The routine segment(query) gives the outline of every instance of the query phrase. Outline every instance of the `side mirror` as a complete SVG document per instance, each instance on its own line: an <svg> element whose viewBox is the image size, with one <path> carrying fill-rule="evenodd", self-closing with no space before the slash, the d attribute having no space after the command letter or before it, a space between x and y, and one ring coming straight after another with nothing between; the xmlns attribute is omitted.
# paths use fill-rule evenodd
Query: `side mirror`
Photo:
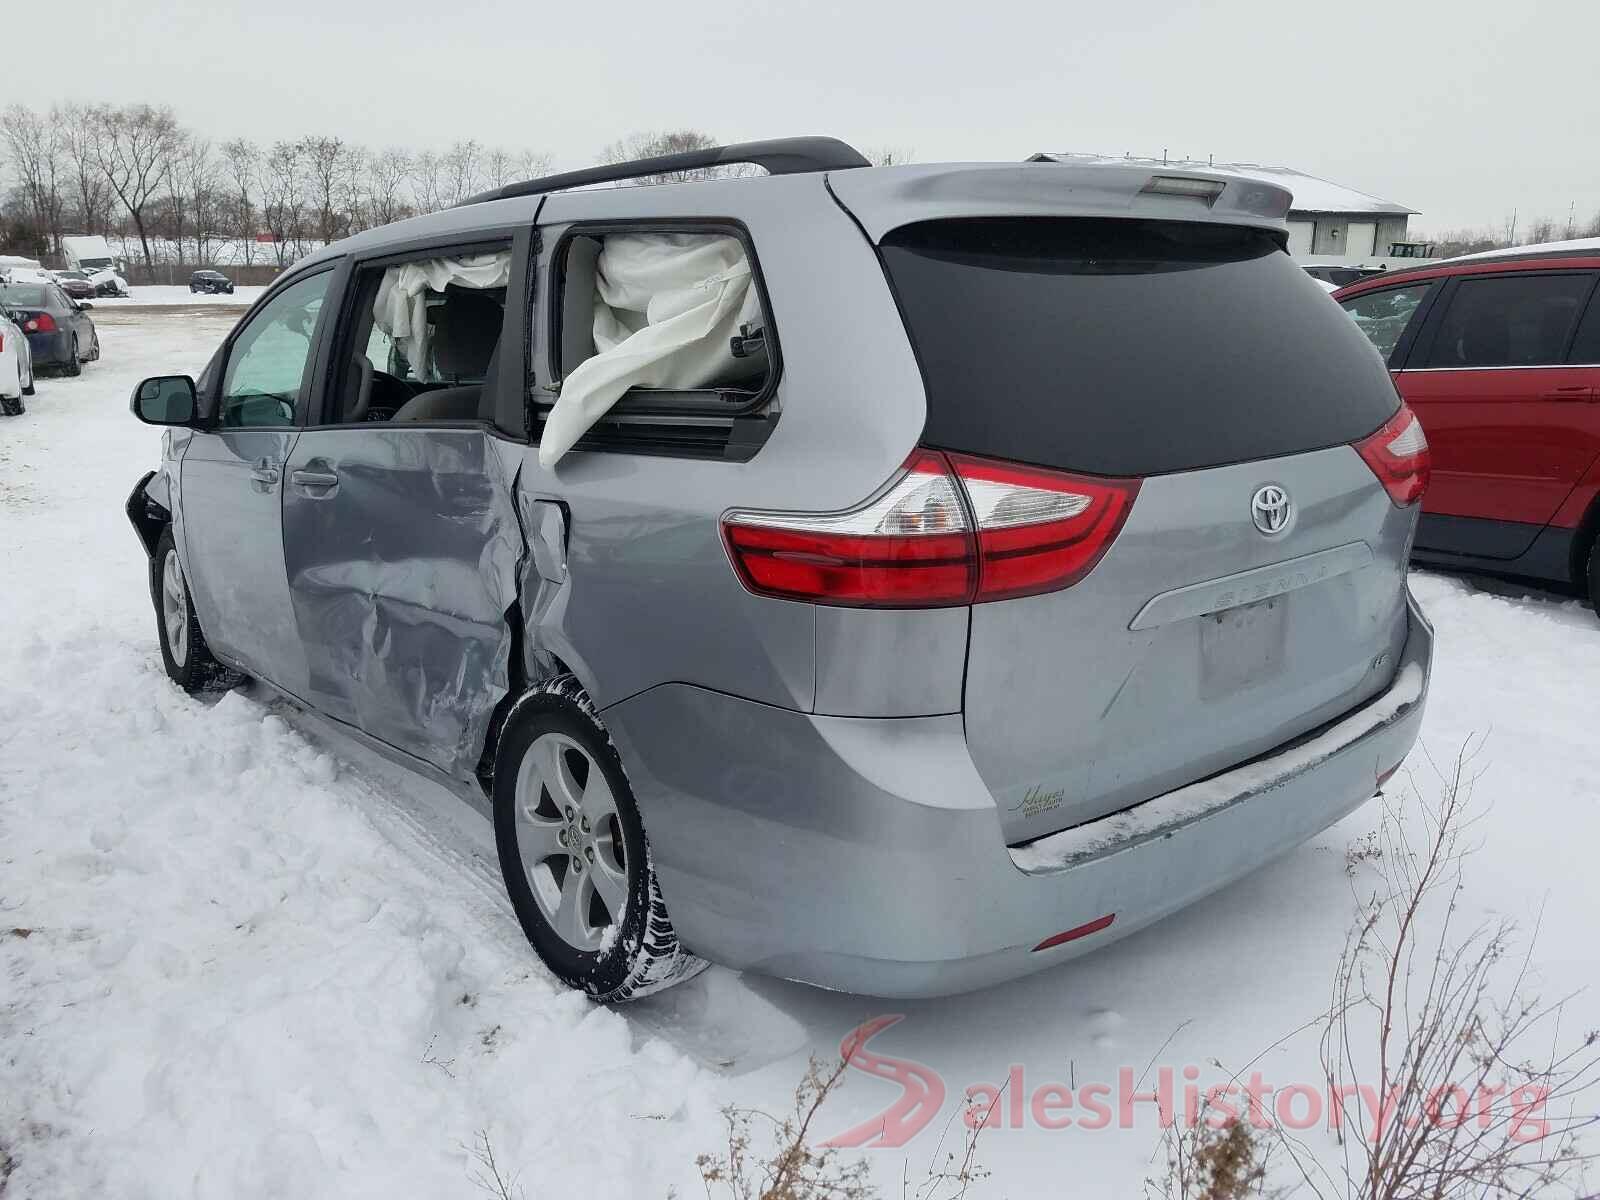
<svg viewBox="0 0 1600 1200"><path fill-rule="evenodd" d="M77 306L82 310L89 310L94 307L92 303L88 301L80 301Z"/></svg>
<svg viewBox="0 0 1600 1200"><path fill-rule="evenodd" d="M194 424L199 410L194 380L188 375L151 377L143 380L134 390L130 406L132 413L145 423L166 426L185 426Z"/></svg>

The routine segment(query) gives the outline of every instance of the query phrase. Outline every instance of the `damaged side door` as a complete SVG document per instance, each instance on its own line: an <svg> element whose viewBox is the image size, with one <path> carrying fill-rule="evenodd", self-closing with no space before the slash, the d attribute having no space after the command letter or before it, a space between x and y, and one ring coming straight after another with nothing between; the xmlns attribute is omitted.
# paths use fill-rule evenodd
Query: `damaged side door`
<svg viewBox="0 0 1600 1200"><path fill-rule="evenodd" d="M477 414L384 414L378 406L395 380L382 378L395 363L369 360L373 279L385 266L354 267L321 424L304 430L286 467L283 510L285 553L295 613L311 666L306 701L315 708L464 782L474 778L496 706L511 688L518 577L526 553L513 490L524 446L494 427L492 396L486 396ZM481 387L487 392L517 386L517 353L490 367ZM374 370L379 380L367 397L360 394Z"/></svg>

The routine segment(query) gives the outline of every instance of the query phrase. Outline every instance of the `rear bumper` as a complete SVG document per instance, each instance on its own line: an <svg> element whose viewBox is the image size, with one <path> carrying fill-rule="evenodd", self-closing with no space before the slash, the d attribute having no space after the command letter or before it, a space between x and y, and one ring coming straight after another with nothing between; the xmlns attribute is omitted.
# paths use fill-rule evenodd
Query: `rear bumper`
<svg viewBox="0 0 1600 1200"><path fill-rule="evenodd" d="M845 991L903 998L977 989L1051 966L1144 926L1239 878L1325 829L1375 795L1378 777L1399 764L1417 740L1432 658L1432 629L1409 596L1409 634L1395 678L1386 692L1322 730L1251 763L1100 820L1013 850L1004 845L995 804L968 756L961 715L893 719L823 718L750 702L686 685L665 685L619 703L604 714L639 797L664 898L684 945L717 962ZM1054 934L1100 921L1112 913L1115 921L1092 934L1048 950L1033 949Z"/></svg>
<svg viewBox="0 0 1600 1200"><path fill-rule="evenodd" d="M63 365L70 361L71 335L69 331L59 329L48 333L31 333L27 334L34 366L46 366Z"/></svg>

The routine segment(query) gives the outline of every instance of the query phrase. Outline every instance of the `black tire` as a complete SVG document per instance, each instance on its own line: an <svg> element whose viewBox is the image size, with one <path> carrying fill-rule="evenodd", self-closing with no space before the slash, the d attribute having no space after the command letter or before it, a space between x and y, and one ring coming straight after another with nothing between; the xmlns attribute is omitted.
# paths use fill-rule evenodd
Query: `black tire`
<svg viewBox="0 0 1600 1200"><path fill-rule="evenodd" d="M0 415L7 416L19 416L25 414L25 404L21 398L0 397Z"/></svg>
<svg viewBox="0 0 1600 1200"><path fill-rule="evenodd" d="M90 351L87 361L94 362L99 362L101 355L101 349L97 330L92 333Z"/></svg>
<svg viewBox="0 0 1600 1200"><path fill-rule="evenodd" d="M493 790L494 828L503 877L513 908L529 941L545 966L561 981L603 1003L617 1003L644 996L696 975L708 965L681 947L663 902L636 802L618 754L581 685L568 674L542 684L519 700L505 721L496 753ZM628 899L625 912L608 944L593 952L581 951L558 934L536 899L518 845L517 816L519 767L537 738L555 732L573 740L603 773L613 799L625 849Z"/></svg>
<svg viewBox="0 0 1600 1200"><path fill-rule="evenodd" d="M184 581L182 600L184 613L183 646L175 653L163 613L164 574L169 556L173 559L181 579L182 570L177 557L170 524L163 530L150 561L150 587L158 628L158 637L164 666L172 681L189 694L226 690L243 682L243 676L218 662L210 652Z"/></svg>
<svg viewBox="0 0 1600 1200"><path fill-rule="evenodd" d="M62 369L62 373L68 377L78 377L81 373L81 360L77 341L75 336L71 344L70 357Z"/></svg>
<svg viewBox="0 0 1600 1200"><path fill-rule="evenodd" d="M1589 548L1585 574L1589 600L1597 615L1600 615L1600 531L1597 532Z"/></svg>

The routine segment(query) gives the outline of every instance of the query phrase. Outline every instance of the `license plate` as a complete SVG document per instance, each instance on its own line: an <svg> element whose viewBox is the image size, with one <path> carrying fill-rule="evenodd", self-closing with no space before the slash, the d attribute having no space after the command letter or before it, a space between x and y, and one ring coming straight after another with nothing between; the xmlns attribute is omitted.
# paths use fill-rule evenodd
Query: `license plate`
<svg viewBox="0 0 1600 1200"><path fill-rule="evenodd" d="M1284 667L1286 636L1286 615L1290 596L1279 596L1200 618L1201 696L1209 698L1234 693L1276 677Z"/></svg>

